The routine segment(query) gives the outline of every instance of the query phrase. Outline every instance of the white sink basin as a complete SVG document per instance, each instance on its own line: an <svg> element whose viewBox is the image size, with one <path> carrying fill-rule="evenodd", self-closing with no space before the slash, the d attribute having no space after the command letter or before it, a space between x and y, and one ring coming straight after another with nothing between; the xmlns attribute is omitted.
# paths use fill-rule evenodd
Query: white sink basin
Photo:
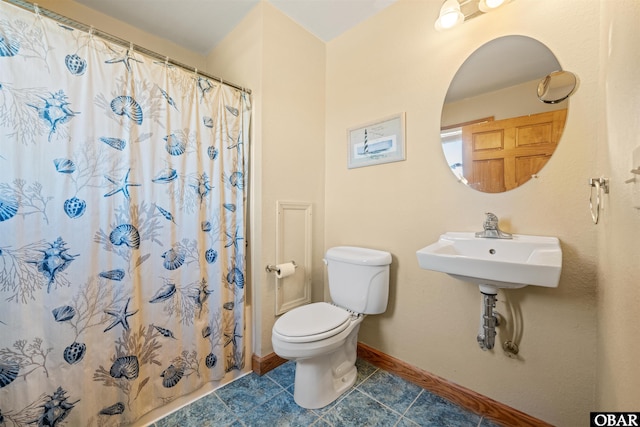
<svg viewBox="0 0 640 427"><path fill-rule="evenodd" d="M529 285L552 287L558 286L562 265L562 253L558 238L552 237L518 235L514 234L512 239L478 238L471 232L448 232L440 236L438 241L417 251L418 264L421 268L446 273L452 276L481 286L481 291L487 293L497 293L497 288L519 288Z"/></svg>

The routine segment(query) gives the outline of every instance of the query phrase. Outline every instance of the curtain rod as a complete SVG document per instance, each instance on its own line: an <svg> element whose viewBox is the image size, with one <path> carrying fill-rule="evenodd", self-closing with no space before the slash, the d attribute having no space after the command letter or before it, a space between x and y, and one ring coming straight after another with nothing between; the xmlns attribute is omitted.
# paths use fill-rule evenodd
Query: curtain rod
<svg viewBox="0 0 640 427"><path fill-rule="evenodd" d="M37 3L32 3L25 0L1 0L7 3L12 4L21 8L47 17L72 28L99 36L101 38L126 48L132 47L136 51L151 57L151 58L159 60L216 81L251 95L251 90L235 84L223 80L223 79L201 71L195 68L173 60L166 56L155 52L105 32L49 10L38 6Z"/></svg>

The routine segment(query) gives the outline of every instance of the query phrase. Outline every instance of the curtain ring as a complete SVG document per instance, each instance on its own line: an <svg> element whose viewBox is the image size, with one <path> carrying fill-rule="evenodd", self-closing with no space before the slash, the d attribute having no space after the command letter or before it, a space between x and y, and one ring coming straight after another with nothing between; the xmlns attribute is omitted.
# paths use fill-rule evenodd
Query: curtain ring
<svg viewBox="0 0 640 427"><path fill-rule="evenodd" d="M590 210L592 218L594 224L598 224L599 219L600 203L600 180L591 180L591 188L589 202ZM596 201L595 210L594 212L593 199L593 188L595 187L596 197Z"/></svg>
<svg viewBox="0 0 640 427"><path fill-rule="evenodd" d="M41 24L43 21L42 16L40 12L40 8L38 4L36 3L33 4L33 10L36 18Z"/></svg>

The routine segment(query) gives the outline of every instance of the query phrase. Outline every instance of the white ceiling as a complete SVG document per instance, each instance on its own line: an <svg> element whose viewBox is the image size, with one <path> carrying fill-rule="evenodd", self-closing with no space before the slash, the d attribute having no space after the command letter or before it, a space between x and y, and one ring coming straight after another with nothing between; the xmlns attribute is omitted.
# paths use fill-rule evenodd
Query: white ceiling
<svg viewBox="0 0 640 427"><path fill-rule="evenodd" d="M208 54L244 17L260 0L74 0L79 3L136 27L144 31L173 42L185 48L203 55ZM266 0L310 32L325 42L334 38L395 2L397 0Z"/></svg>

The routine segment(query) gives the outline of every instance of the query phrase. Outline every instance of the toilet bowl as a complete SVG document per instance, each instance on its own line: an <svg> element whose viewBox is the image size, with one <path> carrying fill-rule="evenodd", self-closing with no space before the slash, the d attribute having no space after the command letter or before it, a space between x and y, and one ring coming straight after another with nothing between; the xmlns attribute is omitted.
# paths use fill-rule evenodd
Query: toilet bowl
<svg viewBox="0 0 640 427"><path fill-rule="evenodd" d="M364 316L351 313L346 310L328 303L321 302L307 305L286 313L275 324L272 333L272 343L275 353L282 357L296 362L294 390L294 399L299 406L310 409L321 408L331 403L355 383L357 372L355 365L357 349L357 336L360 325ZM304 319L314 319L313 324L305 323Z"/></svg>
<svg viewBox="0 0 640 427"><path fill-rule="evenodd" d="M389 265L391 261L390 253L370 249L351 247L336 247L328 250L325 257L328 270L330 292L334 303L321 302L297 307L281 316L275 323L272 330L272 343L274 351L278 356L296 362L294 389L294 400L299 406L310 409L321 408L333 402L354 384L357 376L356 362L358 330L366 314L378 314L386 310L388 294Z"/></svg>

